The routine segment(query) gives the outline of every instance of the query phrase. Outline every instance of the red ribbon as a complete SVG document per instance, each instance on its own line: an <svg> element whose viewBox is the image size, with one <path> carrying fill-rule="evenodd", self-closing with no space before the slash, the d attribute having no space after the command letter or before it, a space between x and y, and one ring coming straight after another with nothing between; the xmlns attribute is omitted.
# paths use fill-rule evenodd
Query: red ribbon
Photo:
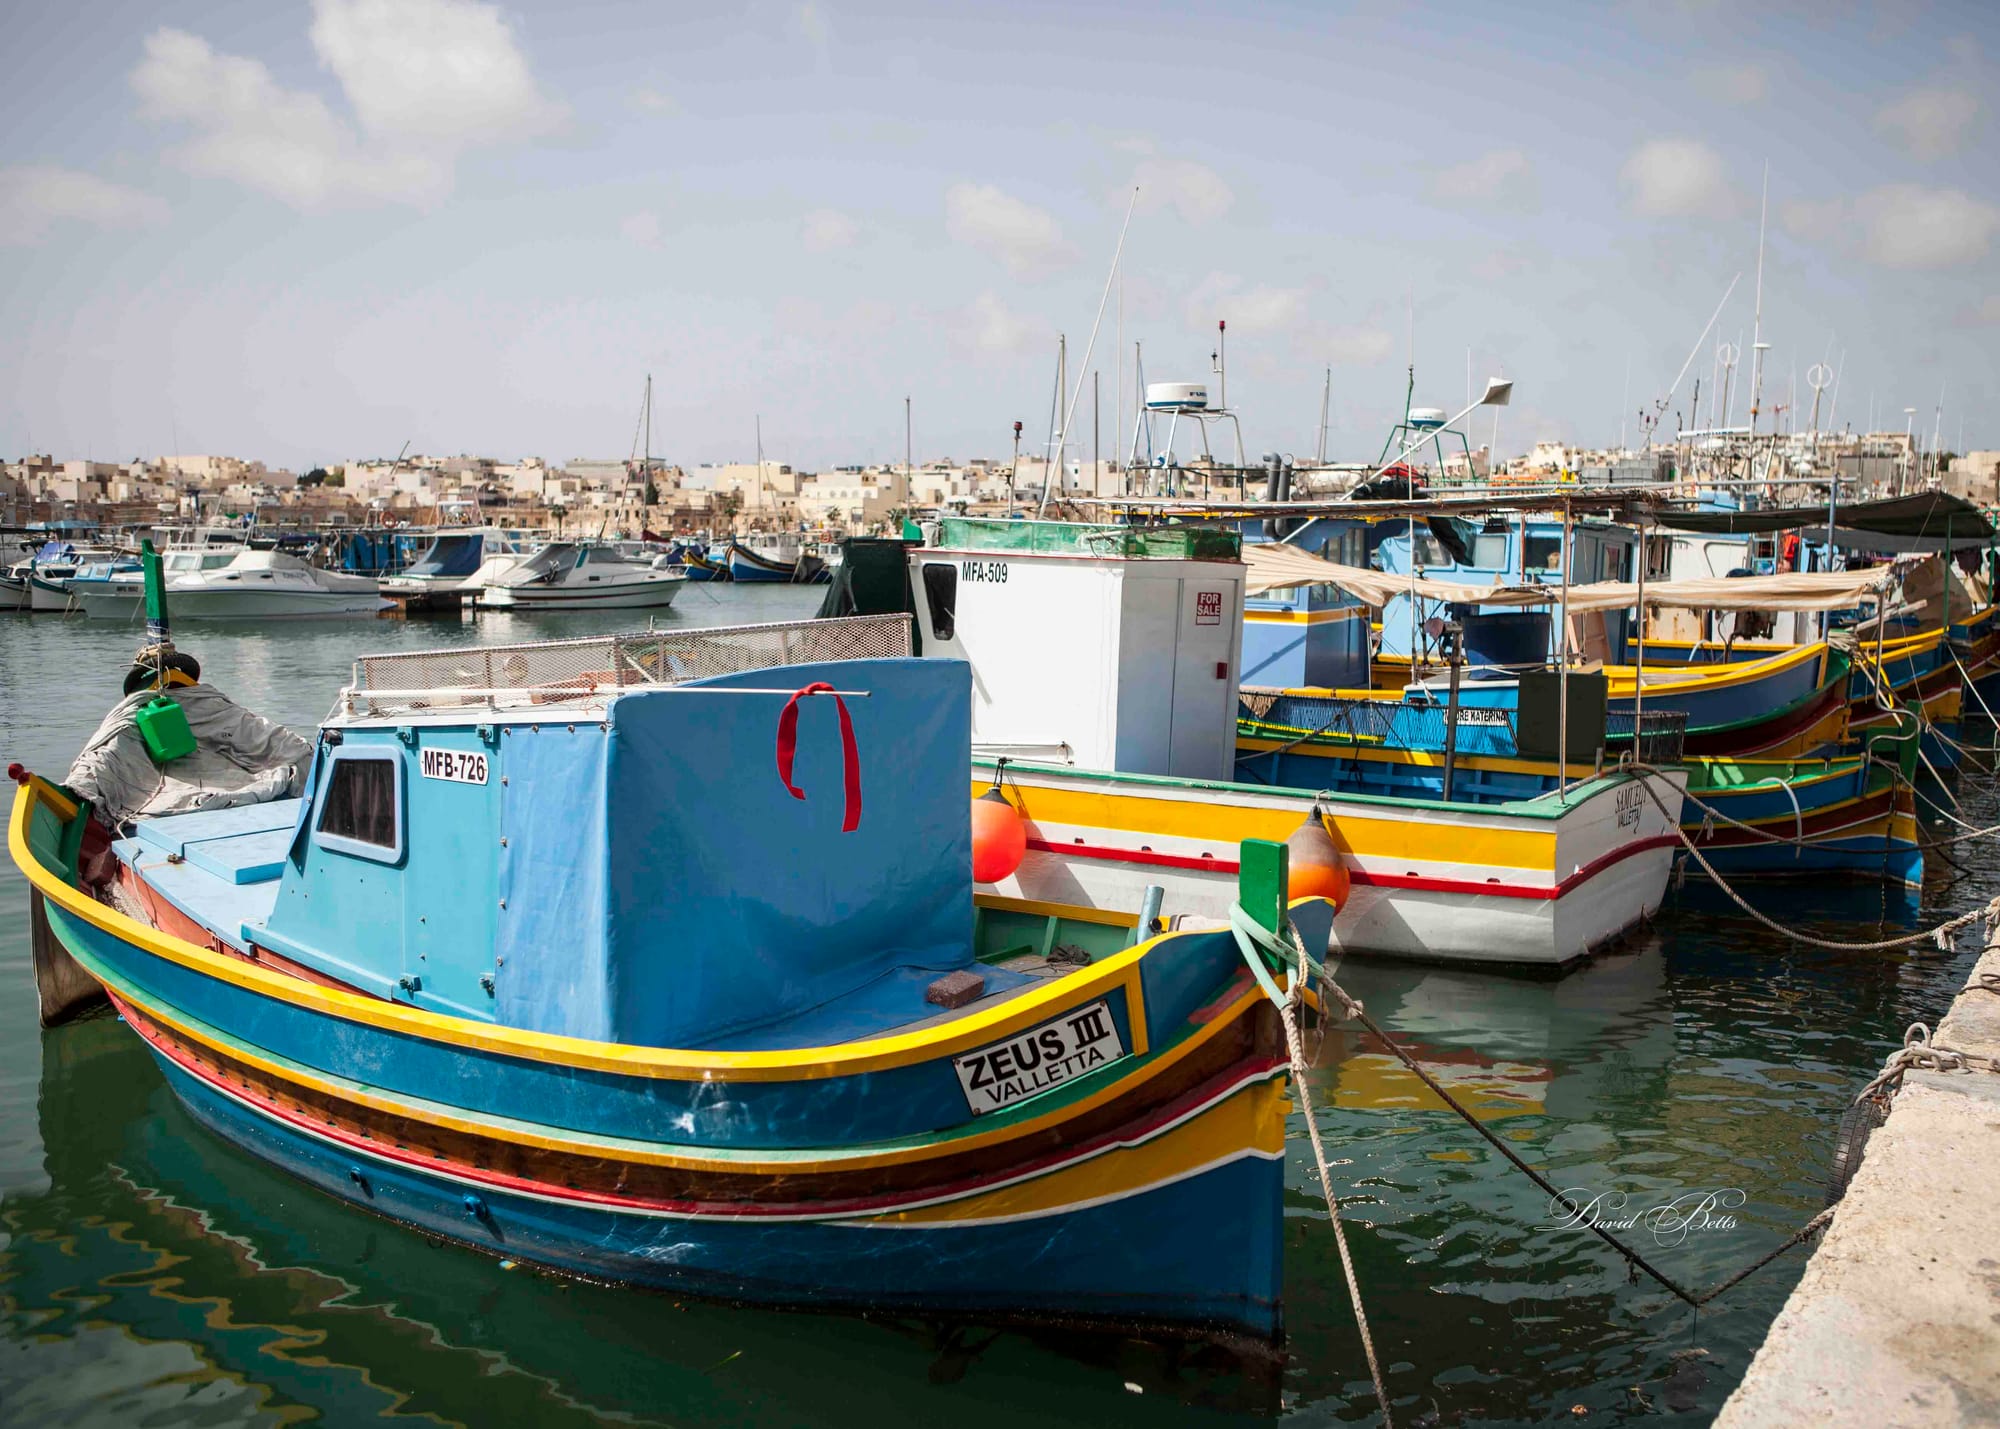
<svg viewBox="0 0 2000 1429"><path fill-rule="evenodd" d="M844 779L844 813L842 832L854 832L861 819L862 799L860 763L850 715L844 701L829 683L815 682L794 693L781 713L776 737L776 761L781 780L790 794L803 802L806 793L792 783L792 776L796 744L799 701L804 698L820 694L832 694L837 707L842 743Z"/></svg>

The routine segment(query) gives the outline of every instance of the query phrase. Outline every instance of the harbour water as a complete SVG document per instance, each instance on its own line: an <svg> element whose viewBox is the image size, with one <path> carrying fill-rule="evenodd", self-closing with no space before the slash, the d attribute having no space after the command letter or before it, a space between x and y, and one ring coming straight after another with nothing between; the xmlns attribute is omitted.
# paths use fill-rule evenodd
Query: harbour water
<svg viewBox="0 0 2000 1429"><path fill-rule="evenodd" d="M1301 1119L1293 1115L1285 1255L1289 1338L1276 1360L1103 1335L746 1310L561 1280L426 1238L316 1194L200 1129L177 1106L142 1046L107 1014L46 1033L37 1031L23 881L0 866L0 1422L76 1425L353 1424L413 1415L463 1425L625 1422L681 1425L1366 1422L1377 1416ZM1682 1284L1704 1288L1758 1257L1820 1208L1838 1113L1913 1022L1940 1014L1978 951L1830 954L1779 939L1691 881L1647 932L1560 981L1350 962L1342 983L1525 1156L1613 1221L1674 1202L1684 1215L1622 1231ZM1545 1199L1379 1050L1334 1031L1325 1038L1312 1091L1348 1210L1350 1240L1400 1423L1706 1423L1734 1387L1805 1262L1797 1250L1696 1315L1576 1229L1556 1227ZM304 729L318 721L360 652L630 629L629 614L443 621L187 627L181 638L213 681L250 707ZM0 630L0 756L57 775L115 697L135 632L80 620L11 618ZM1977 842L1933 859L1922 899L1837 887L1752 888L1750 897L1785 922L1850 941L1926 926L2000 893L1997 857ZM663 621L717 625L809 614L821 592L780 586L690 587ZM2000 818L1988 781L1968 776L1956 790L1975 825Z"/></svg>

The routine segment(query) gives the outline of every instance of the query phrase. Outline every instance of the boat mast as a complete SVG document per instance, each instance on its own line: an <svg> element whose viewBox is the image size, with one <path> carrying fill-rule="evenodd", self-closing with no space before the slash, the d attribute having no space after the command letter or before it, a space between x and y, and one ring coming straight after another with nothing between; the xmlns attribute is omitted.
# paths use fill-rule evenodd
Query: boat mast
<svg viewBox="0 0 2000 1429"><path fill-rule="evenodd" d="M1760 219L1755 304L1753 319L1753 363L1751 405L1751 436L1753 444L1761 405L1761 381L1765 346L1761 339L1762 282L1768 209L1768 185L1769 165L1767 159L1764 173Z"/></svg>
<svg viewBox="0 0 2000 1429"><path fill-rule="evenodd" d="M1320 416L1316 457L1316 464L1323 467L1326 461L1327 432L1330 408L1331 370L1330 364L1325 370L1325 375Z"/></svg>
<svg viewBox="0 0 2000 1429"><path fill-rule="evenodd" d="M1115 280L1121 268L1123 250L1139 191L1135 185L1114 252L1113 258L1083 357L1082 370L1088 370L1095 343ZM1057 437L1056 465L1059 469L1068 430L1081 394L1082 379L1080 371L1079 381L1063 414L1062 428ZM1048 489L1045 481L1042 508L1046 508Z"/></svg>

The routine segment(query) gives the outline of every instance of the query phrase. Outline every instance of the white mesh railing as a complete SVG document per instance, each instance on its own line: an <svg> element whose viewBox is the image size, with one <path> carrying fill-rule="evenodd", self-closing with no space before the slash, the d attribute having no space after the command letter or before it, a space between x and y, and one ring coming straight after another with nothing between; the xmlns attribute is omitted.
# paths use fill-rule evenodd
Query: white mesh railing
<svg viewBox="0 0 2000 1429"><path fill-rule="evenodd" d="M911 616L902 614L654 632L490 647L473 647L365 656L355 662L352 681L342 693L339 710L350 716L479 709L523 710L552 705L566 709L601 705L625 690L685 683L719 675L810 663L910 656Z"/></svg>

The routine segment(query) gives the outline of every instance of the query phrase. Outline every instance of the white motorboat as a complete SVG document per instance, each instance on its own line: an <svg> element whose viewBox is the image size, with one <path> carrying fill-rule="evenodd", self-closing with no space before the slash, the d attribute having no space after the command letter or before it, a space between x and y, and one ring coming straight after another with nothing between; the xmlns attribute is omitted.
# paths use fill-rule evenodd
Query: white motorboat
<svg viewBox="0 0 2000 1429"><path fill-rule="evenodd" d="M413 607L447 603L453 605L476 596L535 549L539 539L523 531L489 527L452 529L438 532L432 542L405 571L381 579L381 593Z"/></svg>
<svg viewBox="0 0 2000 1429"><path fill-rule="evenodd" d="M569 610L663 608L669 606L688 577L676 569L659 569L646 561L629 558L606 542L557 542L526 558L494 579L478 597L482 607L522 610Z"/></svg>
<svg viewBox="0 0 2000 1429"><path fill-rule="evenodd" d="M132 621L142 619L144 604L144 577L141 568L117 568L129 564L122 562L102 567L86 568L66 583L72 606L92 618ZM242 546L172 549L162 552L162 576L168 582L221 569L233 563L243 552Z"/></svg>
<svg viewBox="0 0 2000 1429"><path fill-rule="evenodd" d="M251 550L238 553L226 566L176 578L165 585L174 619L251 619L373 616L392 605L380 596L377 579L321 569L291 555L271 550Z"/></svg>
<svg viewBox="0 0 2000 1429"><path fill-rule="evenodd" d="M14 566L8 573L11 578L22 582L27 609L36 613L61 613L71 608L68 582L89 564L112 560L117 554L108 548L75 546L67 542L49 541L29 559Z"/></svg>
<svg viewBox="0 0 2000 1429"><path fill-rule="evenodd" d="M9 574L0 574L0 611L27 611L29 607L29 590L26 580Z"/></svg>

